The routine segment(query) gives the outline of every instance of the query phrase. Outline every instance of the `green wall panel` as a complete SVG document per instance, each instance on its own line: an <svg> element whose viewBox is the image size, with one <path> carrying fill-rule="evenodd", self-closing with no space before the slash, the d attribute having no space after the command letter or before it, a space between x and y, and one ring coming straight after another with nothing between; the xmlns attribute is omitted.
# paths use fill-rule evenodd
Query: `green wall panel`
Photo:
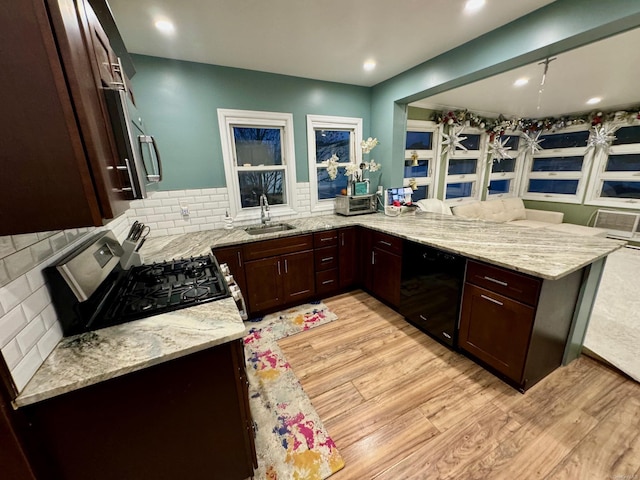
<svg viewBox="0 0 640 480"><path fill-rule="evenodd" d="M363 118L363 135L369 136L371 88L303 79L289 76L139 55L132 55L137 72L132 81L137 104L150 132L155 135L162 154L164 179L160 186L161 190L219 187L226 186L216 108L285 112L293 114L297 181L309 181L308 169L306 127L306 114L312 114L357 117Z"/></svg>

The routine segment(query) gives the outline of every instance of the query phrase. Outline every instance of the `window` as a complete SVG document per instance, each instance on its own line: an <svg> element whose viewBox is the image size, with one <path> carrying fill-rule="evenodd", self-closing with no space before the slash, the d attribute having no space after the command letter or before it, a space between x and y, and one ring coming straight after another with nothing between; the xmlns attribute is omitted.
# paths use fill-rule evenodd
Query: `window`
<svg viewBox="0 0 640 480"><path fill-rule="evenodd" d="M226 180L232 216L239 220L254 219L259 218L259 198L264 193L271 207L272 216L280 214L295 214L295 161L293 137L293 119L291 114L237 110L218 109L218 115Z"/></svg>
<svg viewBox="0 0 640 480"><path fill-rule="evenodd" d="M479 198L480 189L478 188L484 172L484 160L486 156L486 134L478 130L466 129L458 136L467 138L459 142L468 150L457 147L454 152L446 154L445 188L444 199L450 203L458 203L475 198Z"/></svg>
<svg viewBox="0 0 640 480"><path fill-rule="evenodd" d="M599 149L595 154L594 165L587 203L595 205L618 207L640 208L640 125L622 126L614 132L616 138L613 142L608 153L603 149Z"/></svg>
<svg viewBox="0 0 640 480"><path fill-rule="evenodd" d="M362 140L362 119L358 118L312 115L307 115L307 131L310 187L311 193L311 210L316 211L333 210L336 195L340 194L347 186L347 178L344 174L345 166L351 163L359 163L362 156L360 144ZM338 158L338 174L334 180L330 179L326 171L327 161L335 154Z"/></svg>
<svg viewBox="0 0 640 480"><path fill-rule="evenodd" d="M408 187L412 182L415 189L412 195L412 201L435 197L435 192L434 171L436 171L436 156L435 154L438 150L436 145L437 133L437 127L435 123L423 121L408 120L405 145L405 153L403 182L403 186Z"/></svg>
<svg viewBox="0 0 640 480"><path fill-rule="evenodd" d="M589 167L591 155L587 154L587 143L589 136L589 131L581 127L581 130L572 129L559 133L554 133L540 136L542 150L532 155L527 153L526 175L522 187L523 195L525 199L573 203L581 203Z"/></svg>
<svg viewBox="0 0 640 480"><path fill-rule="evenodd" d="M501 159L495 158L490 161L491 169L489 175L489 183L487 187L487 199L498 198L504 198L517 195L522 168L524 154L522 141L519 135L513 134L500 136L500 140L505 146L511 148L506 152L513 158L507 158Z"/></svg>

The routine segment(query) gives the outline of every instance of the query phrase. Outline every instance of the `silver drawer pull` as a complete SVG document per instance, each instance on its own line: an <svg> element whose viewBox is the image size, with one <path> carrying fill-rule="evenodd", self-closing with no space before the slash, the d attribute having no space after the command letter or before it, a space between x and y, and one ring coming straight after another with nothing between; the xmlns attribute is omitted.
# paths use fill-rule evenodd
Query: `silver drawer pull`
<svg viewBox="0 0 640 480"><path fill-rule="evenodd" d="M425 321L429 320L423 315L419 315L420 319L424 321Z"/></svg>
<svg viewBox="0 0 640 480"><path fill-rule="evenodd" d="M390 247L392 244L389 242L384 241L380 240L379 239L379 243Z"/></svg>
<svg viewBox="0 0 640 480"><path fill-rule="evenodd" d="M321 242L327 241L331 241L336 240L337 237L333 236L335 237L325 237L320 239Z"/></svg>
<svg viewBox="0 0 640 480"><path fill-rule="evenodd" d="M490 281L503 286L508 286L508 283L492 278L493 277L484 276L483 278L486 280Z"/></svg>
<svg viewBox="0 0 640 480"><path fill-rule="evenodd" d="M496 304L500 306L501 306L505 305L503 303L499 301L489 297L482 294L479 296L484 299Z"/></svg>
<svg viewBox="0 0 640 480"><path fill-rule="evenodd" d="M451 335L446 332L442 332L442 334L445 338L450 339L452 338Z"/></svg>
<svg viewBox="0 0 640 480"><path fill-rule="evenodd" d="M327 258L322 258L322 260L320 261L325 262L331 261L335 258L333 257L325 257Z"/></svg>
<svg viewBox="0 0 640 480"><path fill-rule="evenodd" d="M332 280L323 281L322 284L323 285L330 284L334 282L333 278Z"/></svg>

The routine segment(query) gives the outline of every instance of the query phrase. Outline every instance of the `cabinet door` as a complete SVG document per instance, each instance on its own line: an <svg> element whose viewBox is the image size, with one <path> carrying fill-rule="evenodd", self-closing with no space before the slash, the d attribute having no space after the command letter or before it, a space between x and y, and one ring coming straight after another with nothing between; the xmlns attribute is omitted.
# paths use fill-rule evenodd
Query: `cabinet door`
<svg viewBox="0 0 640 480"><path fill-rule="evenodd" d="M241 291L245 297L248 295L246 284L246 279L242 251L242 247L225 247L223 248L219 248L213 249L213 253L219 264L225 263L228 265L229 269Z"/></svg>
<svg viewBox="0 0 640 480"><path fill-rule="evenodd" d="M315 273L312 267L314 263L314 254L312 250L289 254L282 256L283 275L282 278L283 282L284 302L286 303L305 300L315 294Z"/></svg>
<svg viewBox="0 0 640 480"><path fill-rule="evenodd" d="M400 299L400 289L402 262L400 256L375 247L372 251L373 279L372 292L381 299L386 301L393 307L398 308Z"/></svg>
<svg viewBox="0 0 640 480"><path fill-rule="evenodd" d="M257 260L245 263L245 270L249 308L251 312L257 312L281 305L284 301L283 294L281 276L284 268L280 257L271 257L265 259Z"/></svg>
<svg viewBox="0 0 640 480"><path fill-rule="evenodd" d="M356 245L357 239L355 227L347 227L339 230L339 242L338 246L339 250L339 284L341 288L347 288L357 283L358 263L357 250Z"/></svg>
<svg viewBox="0 0 640 480"><path fill-rule="evenodd" d="M372 242L372 231L366 228L360 228L360 273L363 287L367 290L373 292L374 290L373 274L374 256Z"/></svg>
<svg viewBox="0 0 640 480"><path fill-rule="evenodd" d="M533 308L490 291L467 283L464 291L461 315L459 338L459 345L463 349L518 383L522 382L523 370L528 350L534 315Z"/></svg>

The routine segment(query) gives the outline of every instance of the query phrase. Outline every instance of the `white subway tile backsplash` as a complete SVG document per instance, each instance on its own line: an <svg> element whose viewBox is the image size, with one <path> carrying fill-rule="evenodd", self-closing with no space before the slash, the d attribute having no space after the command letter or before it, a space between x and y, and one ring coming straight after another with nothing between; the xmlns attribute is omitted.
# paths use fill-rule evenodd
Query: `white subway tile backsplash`
<svg viewBox="0 0 640 480"><path fill-rule="evenodd" d="M29 350L15 368L11 371L13 379L19 392L20 392L32 377L44 360L36 347Z"/></svg>
<svg viewBox="0 0 640 480"><path fill-rule="evenodd" d="M170 235L181 234L185 233L184 227L174 227L172 228L168 228L168 234Z"/></svg>
<svg viewBox="0 0 640 480"><path fill-rule="evenodd" d="M31 247L30 248L33 257L37 264L41 263L48 258L53 254L53 250L50 243L48 239L39 242Z"/></svg>
<svg viewBox="0 0 640 480"><path fill-rule="evenodd" d="M32 270L26 274L26 278L31 291L35 291L46 283L42 269L37 268Z"/></svg>
<svg viewBox="0 0 640 480"><path fill-rule="evenodd" d="M51 236L49 240L51 245L54 252L58 252L68 245L67 239L63 231Z"/></svg>
<svg viewBox="0 0 640 480"><path fill-rule="evenodd" d="M47 286L42 286L31 295L21 304L28 322L31 321L43 311L45 307L51 303L51 299L48 290Z"/></svg>
<svg viewBox="0 0 640 480"><path fill-rule="evenodd" d="M19 332L16 338L20 347L21 351L25 352L29 351L46 332L45 326L40 316L38 316L28 323L28 325Z"/></svg>
<svg viewBox="0 0 640 480"><path fill-rule="evenodd" d="M174 198L181 197L185 197L186 195L186 191L184 190L171 190L173 191L169 191L169 197L176 197Z"/></svg>
<svg viewBox="0 0 640 480"><path fill-rule="evenodd" d="M18 251L12 255L4 259L6 270L10 278L16 278L21 275L32 269L36 264L31 252L31 248L25 248Z"/></svg>
<svg viewBox="0 0 640 480"><path fill-rule="evenodd" d="M27 281L26 276L22 276L0 288L0 301L6 313L8 312L25 300L32 292Z"/></svg>
<svg viewBox="0 0 640 480"><path fill-rule="evenodd" d="M156 191L150 193L149 198L155 199L168 198L169 196L169 191Z"/></svg>
<svg viewBox="0 0 640 480"><path fill-rule="evenodd" d="M161 221L163 222L158 222L157 227L158 225L158 229L166 229L175 227L175 225L173 221Z"/></svg>
<svg viewBox="0 0 640 480"><path fill-rule="evenodd" d="M12 240L12 236L0 236L0 258L3 258L16 252L16 249Z"/></svg>
<svg viewBox="0 0 640 480"><path fill-rule="evenodd" d="M146 225L150 225L151 222L158 222L163 221L167 219L165 215L166 214L155 214L151 215L147 215L145 220L143 223Z"/></svg>
<svg viewBox="0 0 640 480"><path fill-rule="evenodd" d="M17 336L20 331L27 325L27 321L21 306L17 306L0 318L0 348L4 346Z"/></svg>
<svg viewBox="0 0 640 480"><path fill-rule="evenodd" d="M61 325L56 322L40 339L37 344L37 348L39 352L41 357L44 359L50 355L50 354L62 338L63 337Z"/></svg>
<svg viewBox="0 0 640 480"><path fill-rule="evenodd" d="M58 324L57 316L53 304L49 304L49 305L45 307L41 313L41 317L43 321L46 328L49 329Z"/></svg>
<svg viewBox="0 0 640 480"><path fill-rule="evenodd" d="M1 351L9 369L10 370L16 367L22 358L22 353L18 344L17 339L13 339L2 348Z"/></svg>
<svg viewBox="0 0 640 480"><path fill-rule="evenodd" d="M7 272L5 265L4 259L0 259L0 285L3 285L9 283L11 279L10 278Z"/></svg>
<svg viewBox="0 0 640 480"><path fill-rule="evenodd" d="M161 200L162 204L162 206L179 206L180 201L179 198L173 197L168 197L170 198L163 199Z"/></svg>
<svg viewBox="0 0 640 480"><path fill-rule="evenodd" d="M172 213L173 210L172 207L168 206L164 206L162 207L157 207L153 209L155 214L159 215L161 214L165 214ZM179 207L176 207L176 211L179 211Z"/></svg>
<svg viewBox="0 0 640 480"><path fill-rule="evenodd" d="M162 206L162 200L158 199L156 200L152 199L148 199L144 201L145 207L158 207Z"/></svg>
<svg viewBox="0 0 640 480"><path fill-rule="evenodd" d="M20 234L12 236L14 246L15 246L16 250L20 250L29 246L39 241L39 236L35 233L28 233L26 234Z"/></svg>

